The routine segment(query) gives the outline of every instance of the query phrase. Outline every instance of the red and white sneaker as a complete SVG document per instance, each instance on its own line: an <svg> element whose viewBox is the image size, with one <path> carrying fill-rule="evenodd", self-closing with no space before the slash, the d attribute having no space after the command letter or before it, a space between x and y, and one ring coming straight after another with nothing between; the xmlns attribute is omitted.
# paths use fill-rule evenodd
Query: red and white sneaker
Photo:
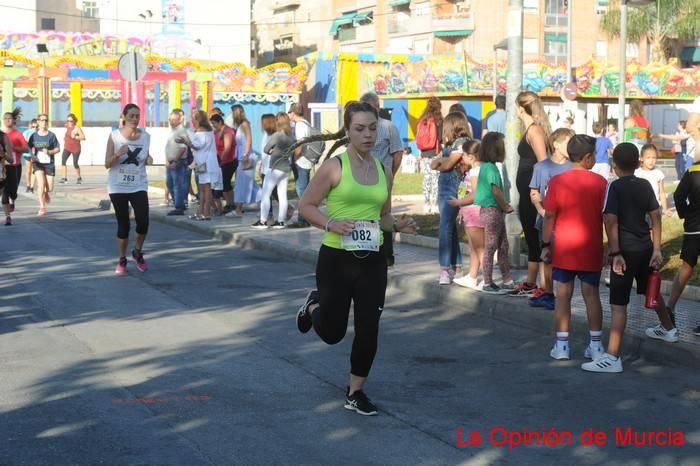
<svg viewBox="0 0 700 466"><path fill-rule="evenodd" d="M531 284L524 282L519 284L515 289L508 293L509 296L516 297L531 297L534 293L537 288L536 284Z"/></svg>

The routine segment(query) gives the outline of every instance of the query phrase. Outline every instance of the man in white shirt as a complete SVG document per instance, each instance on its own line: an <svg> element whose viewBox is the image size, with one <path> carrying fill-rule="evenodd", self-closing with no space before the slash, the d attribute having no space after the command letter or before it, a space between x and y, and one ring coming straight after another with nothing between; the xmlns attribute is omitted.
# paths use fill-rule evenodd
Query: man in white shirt
<svg viewBox="0 0 700 466"><path fill-rule="evenodd" d="M176 140L186 134L186 130L183 125L183 117L184 113L179 109L174 109L169 116L169 120L171 131L166 142L165 148L166 164L166 185L173 197L174 205L174 210L170 211L167 215L184 215L185 207L185 202L189 189L189 179L187 163L187 147L183 144L177 143Z"/></svg>
<svg viewBox="0 0 700 466"><path fill-rule="evenodd" d="M379 117L377 127L377 139L374 147L371 152L373 157L380 161L384 167L386 173L395 176L400 167L403 154L403 147L398 130L389 120ZM384 241L384 250L386 257L388 266L394 266L393 239L393 232L383 231ZM366 93L361 97L360 101L371 105L378 113L380 109L380 104L379 97L373 93Z"/></svg>
<svg viewBox="0 0 700 466"><path fill-rule="evenodd" d="M303 145L294 150L294 155L297 175L296 182L296 191L300 200L309 183L310 178L310 174L314 164L302 155ZM294 124L295 139L298 141L310 135L311 128L309 123L303 118L303 109L300 103L292 104L288 112L290 119ZM288 225L288 228L306 228L311 226L299 212L297 222Z"/></svg>

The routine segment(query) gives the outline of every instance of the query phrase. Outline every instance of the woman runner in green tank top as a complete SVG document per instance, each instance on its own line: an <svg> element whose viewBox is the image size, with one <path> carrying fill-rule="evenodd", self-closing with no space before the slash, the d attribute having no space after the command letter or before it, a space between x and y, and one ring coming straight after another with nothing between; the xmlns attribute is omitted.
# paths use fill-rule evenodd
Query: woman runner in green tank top
<svg viewBox="0 0 700 466"><path fill-rule="evenodd" d="M346 334L351 302L354 306L355 337L352 345L350 382L347 388L344 407L363 415L376 415L376 407L362 390L376 354L379 320L383 309L387 282L387 264L382 248L382 231L399 231L405 233L415 233L416 225L413 219L405 216L399 219L392 218L389 195L392 179L391 173L385 173L381 164L374 159L370 153L376 142L377 112L371 105L352 101L345 108L343 129L334 135L311 136L296 144L298 145L321 138L325 140L348 138L349 144L346 152L323 163L307 188L298 206L305 219L325 232L317 263L316 278L317 289L310 292L297 315L297 326L301 333L306 333L313 327L322 340L329 344L339 343ZM326 213L319 208L325 198L327 205Z"/></svg>

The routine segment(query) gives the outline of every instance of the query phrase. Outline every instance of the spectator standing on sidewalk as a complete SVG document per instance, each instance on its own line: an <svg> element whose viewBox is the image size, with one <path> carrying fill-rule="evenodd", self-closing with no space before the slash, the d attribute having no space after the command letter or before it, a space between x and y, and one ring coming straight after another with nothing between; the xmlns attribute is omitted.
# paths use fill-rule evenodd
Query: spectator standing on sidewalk
<svg viewBox="0 0 700 466"><path fill-rule="evenodd" d="M486 126L482 133L482 137L489 132L498 132L505 135L506 129L506 97L503 95L498 95L495 99L495 111L489 115L486 121Z"/></svg>
<svg viewBox="0 0 700 466"><path fill-rule="evenodd" d="M639 165L639 152L633 143L621 143L614 149L613 158L617 179L609 185L604 211L606 231L609 245L609 255L612 259L612 271L610 285L611 325L607 350L601 357L580 366L583 370L593 372L618 373L623 371L622 359L620 353L627 317L627 312L633 281L636 281L637 294L646 295L647 282L652 269L658 269L662 263L661 246L661 217L658 203L649 183L635 175L635 170ZM678 333L666 308L663 298L659 296L656 311L661 323L657 327L646 329L646 334L651 338L672 342L678 341ZM649 227L646 220L647 215L651 218L653 235L649 236Z"/></svg>
<svg viewBox="0 0 700 466"><path fill-rule="evenodd" d="M26 193L34 192L33 183L34 180L32 170L32 160L31 162L32 154L27 147L27 152L23 153L22 160L24 163L26 182ZM31 120L31 121L28 129L23 132L23 137L27 142L31 136L37 130L38 124L37 119L35 118Z"/></svg>
<svg viewBox="0 0 700 466"><path fill-rule="evenodd" d="M260 207L260 219L252 225L253 228L262 229L270 227L274 229L282 229L287 228L285 224L288 204L287 197L287 189L289 176L291 172L291 165L287 151L295 142L288 114L281 112L276 115L276 132L268 138L263 151L270 155L270 171L265 178L262 190L262 195ZM279 200L277 220L272 225L268 225L266 221L271 209L271 198L273 189L277 190Z"/></svg>
<svg viewBox="0 0 700 466"><path fill-rule="evenodd" d="M301 199L310 181L311 171L314 165L312 161L308 160L303 154L303 145L295 148L293 157L296 168L296 192L299 199ZM296 141L300 141L311 135L311 125L303 117L304 112L300 103L291 104L288 114L291 120L294 124L294 136ZM308 228L310 225L299 210L297 218L297 221L289 225L290 228Z"/></svg>
<svg viewBox="0 0 700 466"><path fill-rule="evenodd" d="M182 123L182 113L180 109L173 109L169 117L169 122L171 130L165 145L166 167L166 185L168 190L172 195L175 208L166 215L177 216L184 215L185 209L185 203L189 190L190 177L187 160L187 146L176 141L187 135L187 132Z"/></svg>
<svg viewBox="0 0 700 466"><path fill-rule="evenodd" d="M233 197L236 215L242 215L244 206L256 202L257 186L255 179L255 157L252 149L253 139L250 124L246 117L244 108L240 104L236 104L231 107L232 113L233 128L235 131L235 138L236 158L238 161L238 166L236 170L236 177Z"/></svg>
<svg viewBox="0 0 700 466"><path fill-rule="evenodd" d="M539 234L535 226L537 215L537 211L530 198L530 183L532 179L535 164L546 159L549 150L548 139L551 133L548 116L545 112L541 99L533 92L527 91L519 93L515 103L518 115L525 130L518 147L519 161L516 178L516 184L519 195L518 213L528 251L528 270L526 279L512 292L512 296L531 296L537 288L537 277L539 272L541 283L544 270L541 263L541 251Z"/></svg>
<svg viewBox="0 0 700 466"><path fill-rule="evenodd" d="M431 163L434 157L436 157L440 150L440 142L442 138L442 122L443 120L440 100L436 97L432 97L428 99L426 107L418 121L417 127L415 132L416 136L416 143L420 152L419 159L423 181L424 211L428 214L433 214L438 211L437 198L438 182L439 172L430 168Z"/></svg>
<svg viewBox="0 0 700 466"><path fill-rule="evenodd" d="M688 153L694 157L694 162L684 174L674 193L675 206L679 217L684 220L684 233L680 256L682 263L674 279L668 302L669 310L673 312L678 301L695 270L700 254L700 143L700 121L700 97L697 97L690 110L686 128L690 136L695 142L693 151ZM693 330L694 335L700 336L700 323Z"/></svg>
<svg viewBox="0 0 700 466"><path fill-rule="evenodd" d="M560 128L551 133L549 144L554 149L551 157L537 163L534 168L533 175L530 185L530 198L538 213L535 225L541 240L543 223L545 212L543 205L549 183L554 177L571 169L572 165L568 158L567 147L569 141L575 134L573 130L566 128ZM551 263L542 261L542 266L544 270L543 276L542 287L537 289L529 300L529 304L534 307L543 307L550 310L555 310L555 298L553 288Z"/></svg>
<svg viewBox="0 0 700 466"><path fill-rule="evenodd" d="M403 148L398 129L390 121L379 116L377 124L377 137L375 145L371 153L373 157L381 162L384 167L385 172L392 174L392 179L395 177L400 167L403 156ZM383 231L384 241L384 250L387 256L387 265L391 267L395 261L393 243L393 231ZM371 105L379 114L380 106L379 97L373 93L366 93L361 97L360 101ZM391 192L390 192L389 202L391 205Z"/></svg>
<svg viewBox="0 0 700 466"><path fill-rule="evenodd" d="M463 113L454 112L447 115L443 121L443 149L440 155L434 158L431 163L431 169L439 171L438 186L438 204L440 216L439 229L438 256L440 268L439 285L450 285L455 277L461 278L463 274L463 265L458 232L456 222L459 209L450 204L450 200L457 198L459 187L464 177L462 166L463 146L471 137L467 118Z"/></svg>
<svg viewBox="0 0 700 466"><path fill-rule="evenodd" d="M480 219L484 227L485 246L482 260L483 282L481 291L488 294L504 294L512 291L515 287L510 271L509 244L505 224L505 215L513 212L513 208L506 202L505 198L502 178L496 164L505 160L504 136L498 132L492 132L483 137L479 156L480 162L479 176L473 203L480 207ZM493 257L498 251L498 263L501 273L503 283L500 287L493 282Z"/></svg>
<svg viewBox="0 0 700 466"><path fill-rule="evenodd" d="M215 114L211 116L210 120L214 130L217 154L222 174L222 179L223 197L226 203L223 209L224 214L234 210L234 196L232 180L238 166L238 161L236 157L235 132L232 128L226 125L223 117L219 114Z"/></svg>
<svg viewBox="0 0 700 466"><path fill-rule="evenodd" d="M68 182L67 173L67 159L72 156L73 166L77 177L76 184L81 184L82 180L79 163L79 159L81 152L81 142L85 140L85 135L82 129L78 124L76 115L72 113L68 113L65 128L64 144L62 156L62 166L63 176L59 182L63 184Z"/></svg>
<svg viewBox="0 0 700 466"><path fill-rule="evenodd" d="M314 226L326 230L317 263L316 276L317 290L311 291L297 314L297 327L301 333L307 333L312 327L325 343L338 344L346 335L351 302L354 306L355 333L350 358L350 382L346 392L344 408L368 416L377 414L377 408L366 395L363 390L376 354L380 317L384 307L387 282L387 268L386 259L381 249L383 238L379 231L391 229L406 233L415 233L415 221L407 216L395 220L391 215L388 199L391 182L391 172L385 172L380 162L371 156L371 151L376 144L377 111L368 103L352 102L346 105L343 120L343 128L337 133L312 136L305 141L349 138L350 143L346 152L323 163L300 201L301 212ZM318 208L325 198L328 215Z"/></svg>
<svg viewBox="0 0 700 466"><path fill-rule="evenodd" d="M214 203L213 190L222 184L222 178L217 156L213 130L209 122L207 113L200 110L193 113L194 132L191 137L188 133L175 140L178 143L183 143L193 151L195 171L198 176L198 190L200 194L200 202L198 212L189 218L198 221L211 221L211 211Z"/></svg>
<svg viewBox="0 0 700 466"><path fill-rule="evenodd" d="M5 168L6 180L6 184L2 196L2 204L6 216L5 225L12 225L11 213L14 212L19 186L21 180L22 162L22 154L28 150L28 146L22 134L16 127L16 123L21 115L21 108L16 108L11 112L4 113L3 124L3 130L6 134L12 149L12 160L7 160Z"/></svg>
<svg viewBox="0 0 700 466"><path fill-rule="evenodd" d="M687 144L689 135L686 129L687 120L680 120L678 124L676 133L672 135L664 134L656 134L655 137L670 140L673 142L673 150L675 162L675 168L678 180L680 180L686 170L686 157L688 153Z"/></svg>
<svg viewBox="0 0 700 466"><path fill-rule="evenodd" d="M593 129L596 139L596 162L592 170L595 173L599 174L607 181L608 181L611 169L610 164L610 156L614 147L614 145L609 138L604 135L604 125L600 122L595 122L593 125Z"/></svg>
<svg viewBox="0 0 700 466"><path fill-rule="evenodd" d="M45 113L38 115L38 129L30 138L28 142L28 146L33 155L32 162L32 169L37 181L37 185L38 191L37 195L40 207L37 215L42 216L46 214L46 207L50 200L50 193L53 192L55 172L55 155L60 152L60 147L56 135L52 132L48 130L48 117Z"/></svg>
<svg viewBox="0 0 700 466"><path fill-rule="evenodd" d="M664 181L665 175L660 169L656 168L656 164L658 156L658 150L654 144L649 143L644 145L638 153L641 153L641 163L639 163L634 175L647 181L651 186L656 199L661 208L664 215L671 216L672 212L668 207L668 203L664 185Z"/></svg>
<svg viewBox="0 0 700 466"><path fill-rule="evenodd" d="M449 204L454 207L460 208L458 218L463 223L470 247L469 264L469 273L461 278L457 277L452 281L457 284L480 292L482 287L478 285L478 275L483 258L484 248L484 227L480 217L480 207L474 204L475 191L478 187L478 180L480 169L480 141L469 140L463 144L462 164L468 168L465 178L465 196L458 199L450 199Z"/></svg>
<svg viewBox="0 0 700 466"><path fill-rule="evenodd" d="M108 191L114 210L117 221L117 245L119 258L115 273L119 275L127 274L127 262L126 253L130 228L129 204L132 208L136 224L136 235L132 257L136 262L138 271L144 273L149 269L143 254L143 247L149 226L148 182L146 164L152 164L152 159L149 153L150 147L150 135L144 130L138 128L140 117L140 108L131 102L124 107L122 114L125 123L123 127L113 131L108 138L105 159L105 167L108 171Z"/></svg>
<svg viewBox="0 0 700 466"><path fill-rule="evenodd" d="M567 150L572 166L570 170L551 179L544 201L545 213L542 236L543 261L551 261L553 269L552 278L557 282L555 312L556 341L550 352L552 358L558 360L570 360L569 329L571 314L571 304L577 276L581 282L581 290L586 307L590 331L590 343L584 353L584 357L595 360L603 354L604 350L601 343L602 327L602 309L599 292L599 287L603 262L603 221L602 214L607 186L607 182L600 176L590 171L595 163L595 138L578 133L568 142Z"/></svg>

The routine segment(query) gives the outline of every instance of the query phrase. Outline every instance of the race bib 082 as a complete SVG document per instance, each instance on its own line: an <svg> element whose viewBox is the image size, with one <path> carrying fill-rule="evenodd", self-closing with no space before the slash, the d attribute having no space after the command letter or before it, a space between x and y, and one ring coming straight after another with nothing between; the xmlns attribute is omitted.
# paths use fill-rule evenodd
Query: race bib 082
<svg viewBox="0 0 700 466"><path fill-rule="evenodd" d="M378 222L366 221L356 221L353 229L350 234L341 236L341 246L344 250L351 251L379 251L380 245L380 228Z"/></svg>

